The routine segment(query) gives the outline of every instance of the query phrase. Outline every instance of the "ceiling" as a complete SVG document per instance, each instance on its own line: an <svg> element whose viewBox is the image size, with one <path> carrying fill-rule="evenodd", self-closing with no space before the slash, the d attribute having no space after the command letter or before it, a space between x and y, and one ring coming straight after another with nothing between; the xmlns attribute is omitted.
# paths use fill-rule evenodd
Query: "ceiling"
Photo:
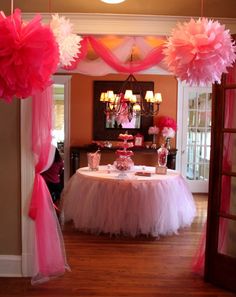
<svg viewBox="0 0 236 297"><path fill-rule="evenodd" d="M118 4L108 4L104 3L99 0L13 0L14 8L20 8L23 13L29 12L60 13L101 13L124 14L160 15L183 16L202 16L201 15L208 17L236 18L236 0L127 0L125 2ZM11 11L11 0L0 0L0 9L7 15L9 15ZM201 13L201 4L203 2L203 13Z"/></svg>

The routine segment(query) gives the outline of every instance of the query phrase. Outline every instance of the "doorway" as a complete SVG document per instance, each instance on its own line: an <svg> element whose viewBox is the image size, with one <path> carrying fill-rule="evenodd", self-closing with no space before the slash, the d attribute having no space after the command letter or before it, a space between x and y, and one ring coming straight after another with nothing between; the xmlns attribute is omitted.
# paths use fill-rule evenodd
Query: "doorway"
<svg viewBox="0 0 236 297"><path fill-rule="evenodd" d="M212 97L212 87L191 87L183 83L179 82L178 87L178 113L177 117L179 130L178 128L177 146L178 152L177 168L186 178L192 193L207 193L208 191L209 170L211 142L211 119Z"/></svg>
<svg viewBox="0 0 236 297"><path fill-rule="evenodd" d="M70 88L71 75L54 75L53 77L54 85L53 89L54 105L54 128L53 132L56 143L58 148L60 152L63 156L64 162L64 182L66 183L69 178L69 169L70 159L69 155L70 129L70 106L71 86Z"/></svg>

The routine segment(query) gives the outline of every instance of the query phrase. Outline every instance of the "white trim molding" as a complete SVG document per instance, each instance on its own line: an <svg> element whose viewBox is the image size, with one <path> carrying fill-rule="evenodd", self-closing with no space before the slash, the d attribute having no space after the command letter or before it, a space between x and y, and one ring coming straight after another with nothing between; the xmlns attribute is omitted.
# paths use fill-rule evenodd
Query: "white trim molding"
<svg viewBox="0 0 236 297"><path fill-rule="evenodd" d="M172 16L150 15L119 14L110 14L88 13L63 13L62 15L70 20L73 25L74 31L80 34L107 34L128 35L130 34L134 36L143 35L169 35L177 23L189 21L191 16ZM225 25L225 28L230 30L231 34L236 33L236 18L216 18L220 23ZM52 13L41 13L42 18L44 23L50 23ZM31 20L36 15L32 13L23 13L23 19L27 21ZM191 17L197 19L198 17Z"/></svg>
<svg viewBox="0 0 236 297"><path fill-rule="evenodd" d="M32 265L34 257L35 239L34 222L29 218L28 213L30 201L33 187L34 177L34 160L32 150L31 138L32 116L32 100L29 98L21 101L21 165L21 212L22 222L21 226L22 230L22 272L23 276L33 276L33 269Z"/></svg>
<svg viewBox="0 0 236 297"><path fill-rule="evenodd" d="M22 269L21 262L22 264L21 256L15 255L0 255L0 277L22 277Z"/></svg>
<svg viewBox="0 0 236 297"><path fill-rule="evenodd" d="M72 75L55 75L57 74L53 75L53 79L55 84L63 84L64 86L64 184L68 181L70 174L69 170L70 166L70 111L71 91L71 81Z"/></svg>

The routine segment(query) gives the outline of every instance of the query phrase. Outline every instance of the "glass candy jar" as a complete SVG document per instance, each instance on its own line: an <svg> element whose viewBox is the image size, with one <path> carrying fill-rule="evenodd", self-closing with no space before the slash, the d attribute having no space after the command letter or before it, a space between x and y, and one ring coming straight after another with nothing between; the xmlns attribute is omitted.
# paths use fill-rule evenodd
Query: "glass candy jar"
<svg viewBox="0 0 236 297"><path fill-rule="evenodd" d="M128 150L117 150L116 153L118 156L114 163L115 168L121 172L122 173L118 176L121 177L125 177L126 175L126 173L125 172L129 170L134 166L134 162L132 161L131 157L133 154L133 152Z"/></svg>

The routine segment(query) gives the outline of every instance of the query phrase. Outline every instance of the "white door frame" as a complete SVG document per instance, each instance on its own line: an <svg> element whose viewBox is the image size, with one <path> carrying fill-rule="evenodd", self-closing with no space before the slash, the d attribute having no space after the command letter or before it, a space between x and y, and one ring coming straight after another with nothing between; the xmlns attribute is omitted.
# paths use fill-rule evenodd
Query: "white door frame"
<svg viewBox="0 0 236 297"><path fill-rule="evenodd" d="M189 17L158 16L110 14L63 13L63 16L69 19L73 24L75 32L79 34L110 34L138 36L141 35L161 35L168 36L173 28L179 22L189 21ZM32 276L32 261L34 253L33 249L34 243L34 227L33 223L28 217L28 208L32 190L34 177L34 172L33 159L31 147L31 99L21 100L21 182L22 232L22 276ZM227 29L232 31L236 31L236 19L221 19L221 22L225 24ZM34 13L23 13L22 18L26 21L32 20L35 15ZM51 14L47 13L41 13L44 22L47 23L51 20ZM69 117L69 104L67 112Z"/></svg>
<svg viewBox="0 0 236 297"><path fill-rule="evenodd" d="M22 272L22 276L28 277L33 275L33 268L32 263L34 263L34 244L35 240L34 235L35 235L34 222L29 218L28 214L34 179L34 160L32 150L31 136L32 122L32 102L31 97L25 100L21 100L21 125L20 129L21 133L21 221L22 255L21 260ZM65 172L64 177L66 182L69 177L69 158L70 124L70 83L71 75L64 75L56 76L53 77L55 83L64 84L64 109L65 121L64 125L65 131Z"/></svg>
<svg viewBox="0 0 236 297"><path fill-rule="evenodd" d="M63 84L64 86L64 184L68 181L70 173L69 171L70 163L70 150L69 146L70 142L70 114L71 84L71 80L72 76L70 75L54 75L53 78L54 83L59 84Z"/></svg>

